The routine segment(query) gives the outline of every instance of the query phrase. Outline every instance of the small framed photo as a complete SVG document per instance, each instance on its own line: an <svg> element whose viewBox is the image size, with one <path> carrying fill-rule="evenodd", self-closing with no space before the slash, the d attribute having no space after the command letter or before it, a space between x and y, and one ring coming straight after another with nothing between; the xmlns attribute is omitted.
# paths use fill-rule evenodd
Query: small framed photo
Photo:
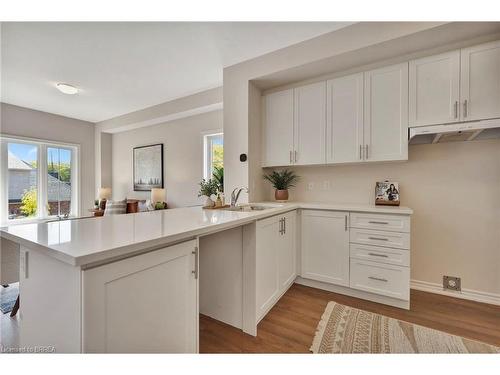
<svg viewBox="0 0 500 375"><path fill-rule="evenodd" d="M398 206L400 205L400 201L399 184L396 182L386 180L382 182L376 182L375 193L375 205L389 205Z"/></svg>

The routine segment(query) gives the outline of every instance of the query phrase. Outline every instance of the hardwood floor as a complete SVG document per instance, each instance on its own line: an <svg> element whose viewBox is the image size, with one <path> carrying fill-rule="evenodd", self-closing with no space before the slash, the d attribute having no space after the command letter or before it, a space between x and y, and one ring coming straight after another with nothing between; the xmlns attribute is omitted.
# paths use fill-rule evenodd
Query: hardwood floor
<svg viewBox="0 0 500 375"><path fill-rule="evenodd" d="M450 333L500 346L500 306L486 304L413 290L411 290L411 310L405 310L296 284L295 283L259 324L257 337L252 337L235 328L205 316L200 316L200 353L308 353L314 336L316 327L328 302L333 301Z"/></svg>

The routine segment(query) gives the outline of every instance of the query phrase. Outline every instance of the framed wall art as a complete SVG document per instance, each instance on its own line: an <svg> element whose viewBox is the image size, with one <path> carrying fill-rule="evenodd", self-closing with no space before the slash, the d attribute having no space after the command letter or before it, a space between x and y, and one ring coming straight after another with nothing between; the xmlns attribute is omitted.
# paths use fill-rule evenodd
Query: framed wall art
<svg viewBox="0 0 500 375"><path fill-rule="evenodd" d="M135 147L133 150L133 177L134 191L151 191L152 188L164 188L163 173L163 144L156 144L147 146Z"/></svg>

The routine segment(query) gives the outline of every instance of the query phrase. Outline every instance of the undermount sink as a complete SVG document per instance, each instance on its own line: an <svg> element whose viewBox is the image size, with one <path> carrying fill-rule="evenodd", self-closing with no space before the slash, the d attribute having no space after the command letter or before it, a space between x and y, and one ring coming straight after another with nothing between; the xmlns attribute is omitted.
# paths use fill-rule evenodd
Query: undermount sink
<svg viewBox="0 0 500 375"><path fill-rule="evenodd" d="M275 206L259 205L241 205L243 206L229 207L225 208L225 210L234 211L238 211L242 212L249 211L262 211L268 209L275 208Z"/></svg>

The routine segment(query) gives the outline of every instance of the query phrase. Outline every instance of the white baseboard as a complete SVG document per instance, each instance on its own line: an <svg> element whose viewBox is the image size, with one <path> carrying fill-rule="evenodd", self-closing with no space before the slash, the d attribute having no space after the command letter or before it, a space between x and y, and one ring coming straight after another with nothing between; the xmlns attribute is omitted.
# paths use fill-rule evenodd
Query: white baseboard
<svg viewBox="0 0 500 375"><path fill-rule="evenodd" d="M440 284L417 280L411 280L410 287L417 290L459 298L485 303L491 304L500 305L500 294L479 291L468 289L462 289L461 292L449 290L444 290Z"/></svg>

